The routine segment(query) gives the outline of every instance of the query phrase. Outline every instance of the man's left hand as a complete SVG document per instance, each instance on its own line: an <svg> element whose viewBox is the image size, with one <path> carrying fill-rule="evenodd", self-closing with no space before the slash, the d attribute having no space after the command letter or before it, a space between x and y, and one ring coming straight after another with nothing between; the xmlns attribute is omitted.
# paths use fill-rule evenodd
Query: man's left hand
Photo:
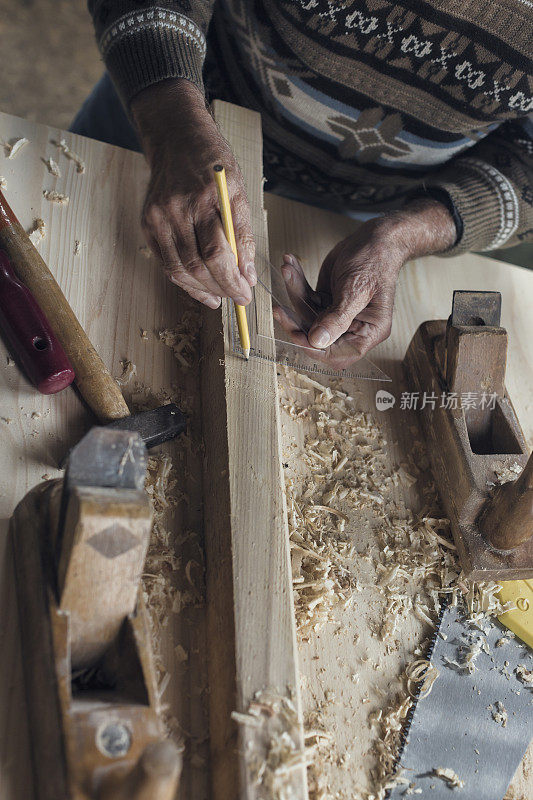
<svg viewBox="0 0 533 800"><path fill-rule="evenodd" d="M362 223L356 232L336 245L326 257L321 267L315 292L310 286L297 259L291 255L285 255L281 269L295 313L290 315L278 305L274 310L274 315L296 344L322 350L321 358L336 368L343 368L356 361L389 336L391 330L394 300L398 275L403 265L412 258L442 252L454 245L457 236L455 223L446 206L436 200L423 198L412 201L401 210Z"/></svg>

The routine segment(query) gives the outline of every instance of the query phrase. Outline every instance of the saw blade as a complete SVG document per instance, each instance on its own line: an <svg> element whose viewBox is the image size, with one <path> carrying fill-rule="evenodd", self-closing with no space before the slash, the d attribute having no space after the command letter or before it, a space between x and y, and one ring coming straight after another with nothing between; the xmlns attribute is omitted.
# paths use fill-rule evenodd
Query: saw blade
<svg viewBox="0 0 533 800"><path fill-rule="evenodd" d="M416 793L434 800L449 800L451 785L434 774L437 768L451 769L464 784L457 793L461 800L501 800L533 736L533 691L519 679L517 668L523 665L529 672L533 667L533 654L521 640L515 638L498 622L486 622L483 630L473 625L457 606L447 606L443 612L431 653L428 657L439 673L429 694L417 700L411 713L397 765L404 778L414 785L409 793L421 789ZM388 800L398 800L405 796L408 786L399 784L389 791ZM467 666L470 654L470 672Z"/></svg>

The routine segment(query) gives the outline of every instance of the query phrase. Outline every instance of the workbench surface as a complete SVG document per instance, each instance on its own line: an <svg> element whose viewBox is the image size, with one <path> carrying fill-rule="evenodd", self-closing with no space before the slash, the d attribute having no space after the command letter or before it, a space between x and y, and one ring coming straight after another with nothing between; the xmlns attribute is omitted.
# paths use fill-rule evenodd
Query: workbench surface
<svg viewBox="0 0 533 800"><path fill-rule="evenodd" d="M199 396L198 375L182 368L158 336L159 329L172 328L192 304L167 282L155 260L147 255L139 221L148 172L142 156L0 113L0 139L6 142L24 136L30 141L11 161L0 154L0 176L6 180L5 195L26 230L40 217L46 222L46 237L37 245L101 357L116 377L122 373L122 358L135 363L137 376L123 390L130 400L135 380L182 403L194 419ZM72 389L50 398L37 394L8 359L4 345L0 341L0 551L1 565L0 608L2 655L0 665L0 800L18 800L32 797L16 603L7 528L15 504L44 477L59 477L58 460L90 425L90 416ZM334 688L337 700L327 718L336 729L338 762L329 766L328 780L343 799L371 789L362 755L372 761L372 732L365 721L369 709L362 701L375 681L386 703L388 686L392 686L428 630L416 620L400 628L401 647L385 657L381 643L371 635L366 610L375 600L370 593L360 592L342 624L356 626L361 642L355 651L351 634L345 641L338 626L328 626L299 646L304 709L309 712ZM420 321L448 317L453 289L490 289L502 292L502 323L509 333L507 387L529 442L533 437L531 345L533 338L533 272L470 254L453 259L423 258L407 266L400 276L392 335L371 356L394 381L380 386L395 393L401 390L400 361ZM164 627L161 643L162 658L171 677L163 697L175 722L174 727L188 743L187 760L180 798L207 798L208 772L205 645L205 611L200 602L186 607ZM297 253L311 276L331 246L354 229L354 221L272 196L266 197L271 261L277 264L283 251ZM188 500L176 505L173 526L183 534L179 552L181 572L189 562L201 563L201 433L193 424L187 448L175 443L164 447L174 460L177 484ZM375 383L360 382L347 388L377 421L390 445L390 457L398 464L413 435L398 402L392 411L380 414L375 408ZM514 800L525 800L533 794L531 748L507 795ZM282 412L285 448L300 452L307 429ZM83 174L52 144L63 136L87 164ZM366 661L358 665L359 683L351 681L345 664L361 657L363 641ZM45 188L69 195L69 205L57 205L43 198ZM51 157L59 163L62 177L51 176L42 160ZM371 674L371 664L380 661L379 679ZM290 474L297 474L297 464L287 461ZM349 750L350 761L341 757Z"/></svg>

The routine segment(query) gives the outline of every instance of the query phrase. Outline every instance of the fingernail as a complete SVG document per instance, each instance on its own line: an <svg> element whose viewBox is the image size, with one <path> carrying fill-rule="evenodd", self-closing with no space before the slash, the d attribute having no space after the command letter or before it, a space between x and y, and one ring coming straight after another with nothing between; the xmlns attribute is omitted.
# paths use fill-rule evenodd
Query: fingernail
<svg viewBox="0 0 533 800"><path fill-rule="evenodd" d="M253 283L255 285L257 281L257 274L254 265L251 263L246 266L246 272L250 279Z"/></svg>
<svg viewBox="0 0 533 800"><path fill-rule="evenodd" d="M287 283L292 283L293 278L292 271L291 269L285 266L282 266L281 271L284 278Z"/></svg>
<svg viewBox="0 0 533 800"><path fill-rule="evenodd" d="M237 297L239 298L235 298L234 302L238 305L246 305L250 302L250 298L242 297Z"/></svg>
<svg viewBox="0 0 533 800"><path fill-rule="evenodd" d="M206 299L206 303L210 308L215 310L216 309L220 306L221 302L221 298L219 298L211 297Z"/></svg>
<svg viewBox="0 0 533 800"><path fill-rule="evenodd" d="M290 254L284 254L283 259L287 262L293 266L296 266L296 259Z"/></svg>
<svg viewBox="0 0 533 800"><path fill-rule="evenodd" d="M311 332L309 336L309 340L312 346L323 349L329 344L331 338L329 333L324 327L320 326Z"/></svg>

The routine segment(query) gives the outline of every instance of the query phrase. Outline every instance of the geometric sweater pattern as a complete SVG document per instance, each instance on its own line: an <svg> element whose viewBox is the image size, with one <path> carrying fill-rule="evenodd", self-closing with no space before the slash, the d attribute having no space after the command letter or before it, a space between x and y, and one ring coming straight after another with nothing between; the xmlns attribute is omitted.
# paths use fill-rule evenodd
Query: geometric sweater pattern
<svg viewBox="0 0 533 800"><path fill-rule="evenodd" d="M264 141L265 177L305 195L313 202L342 210L378 211L401 206L408 198L424 192L445 199L459 223L460 237L448 254L495 249L533 240L533 0L200 0L137 2L131 0L88 0L100 51L126 109L139 90L168 78L186 77L211 98L218 97L261 112Z"/></svg>

